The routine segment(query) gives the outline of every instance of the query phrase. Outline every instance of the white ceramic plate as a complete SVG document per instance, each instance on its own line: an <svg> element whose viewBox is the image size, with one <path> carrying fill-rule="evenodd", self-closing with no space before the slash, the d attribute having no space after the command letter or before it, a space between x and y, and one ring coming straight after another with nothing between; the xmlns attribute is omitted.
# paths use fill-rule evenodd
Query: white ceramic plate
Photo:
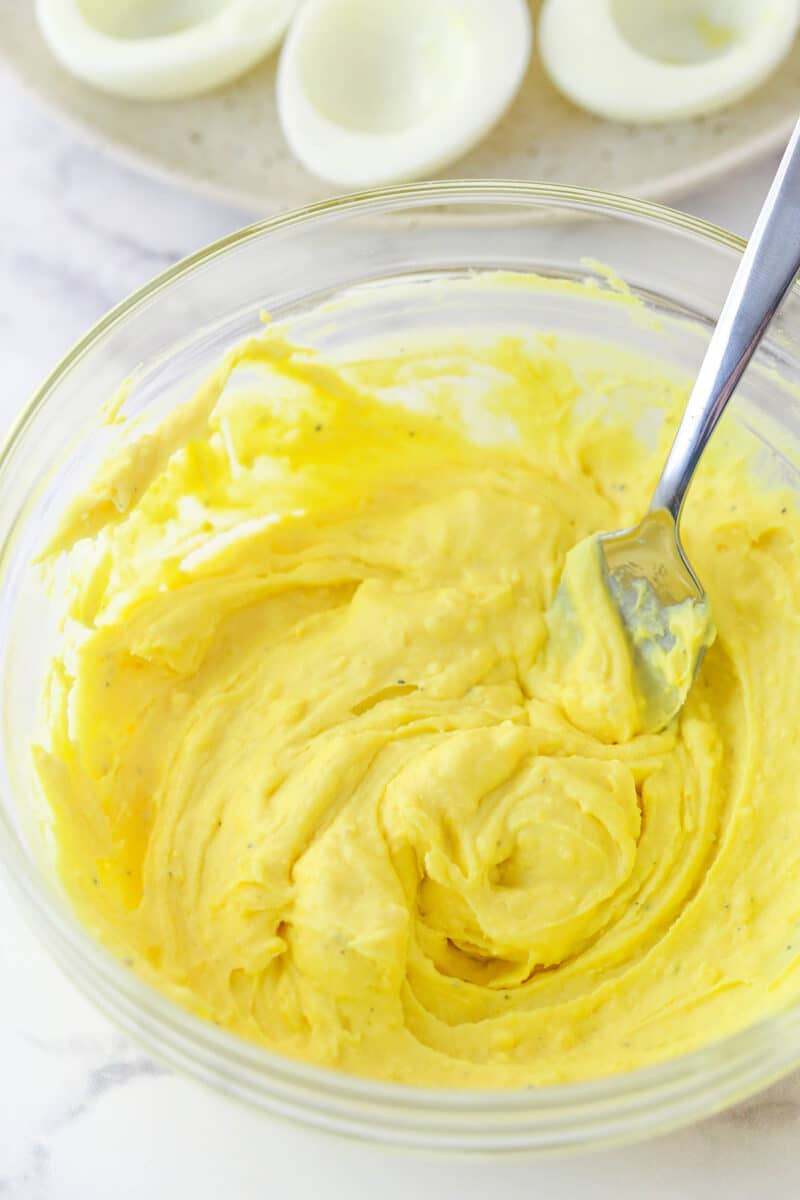
<svg viewBox="0 0 800 1200"><path fill-rule="evenodd" d="M126 102L90 90L60 69L42 42L28 0L0 0L0 55L38 95L117 154L144 169L168 176L261 215L302 206L331 194L329 186L309 175L290 155L277 122L274 88L275 56L226 89L193 100L153 104ZM648 198L666 198L709 180L784 143L800 108L800 38L785 64L760 90L727 111L690 121L657 127L614 124L590 116L562 99L545 77L535 51L525 81L510 111L486 140L446 172L449 177L533 178L591 186ZM541 0L531 0L535 16Z"/></svg>

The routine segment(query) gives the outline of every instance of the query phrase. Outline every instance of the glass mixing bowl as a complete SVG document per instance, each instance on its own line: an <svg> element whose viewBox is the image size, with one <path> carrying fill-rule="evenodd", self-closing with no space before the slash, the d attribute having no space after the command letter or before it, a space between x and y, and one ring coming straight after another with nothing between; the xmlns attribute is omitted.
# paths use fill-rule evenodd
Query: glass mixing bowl
<svg viewBox="0 0 800 1200"><path fill-rule="evenodd" d="M205 1023L149 988L94 941L75 919L55 879L46 819L32 779L29 745L36 728L40 688L55 633L52 613L29 567L57 515L106 451L117 427L99 420L97 412L127 377L123 412L154 418L186 398L229 345L260 327L260 313L295 318L297 339L339 350L367 337L447 326L558 329L598 335L693 373L744 246L741 241L715 227L656 205L560 186L519 183L449 182L405 187L335 201L254 225L202 251L166 272L110 313L58 365L18 421L0 457L0 680L2 684L0 854L18 902L50 953L72 979L110 1018L165 1062L260 1110L361 1139L466 1153L565 1150L654 1134L713 1112L763 1087L800 1061L800 1005L689 1055L647 1069L583 1084L494 1092L420 1089L359 1079L280 1058ZM800 420L800 294L795 290L770 331L728 416L751 429L765 472L779 474L800 489L796 449ZM460 286L477 273L499 269L595 280L595 295L519 288L501 274L488 289ZM627 304L600 263L609 264L646 308ZM324 302L347 293L333 323ZM438 219L445 209L460 216L456 223Z"/></svg>

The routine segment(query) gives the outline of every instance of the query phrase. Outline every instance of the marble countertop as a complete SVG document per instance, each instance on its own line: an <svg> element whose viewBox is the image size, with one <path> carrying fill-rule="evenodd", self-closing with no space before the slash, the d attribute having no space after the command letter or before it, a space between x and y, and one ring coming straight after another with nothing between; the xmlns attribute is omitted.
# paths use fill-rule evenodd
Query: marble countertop
<svg viewBox="0 0 800 1200"><path fill-rule="evenodd" d="M570 1198L695 1198L717 1191L729 1200L795 1196L800 1165L800 1073L730 1112L654 1142L570 1160L466 1162L419 1158L336 1141L256 1116L159 1067L93 1010L39 948L0 880L0 1197L12 1200L123 1200L144 1195L247 1200L260 1196L327 1197L380 1194L383 1200L397 1200L410 1194L474 1200L490 1192L507 1197ZM133 173L74 135L21 90L15 80L0 73L0 428L5 429L34 386L84 329L127 293L178 258L256 217ZM682 197L681 206L743 234L748 233L775 163L761 162L715 186Z"/></svg>

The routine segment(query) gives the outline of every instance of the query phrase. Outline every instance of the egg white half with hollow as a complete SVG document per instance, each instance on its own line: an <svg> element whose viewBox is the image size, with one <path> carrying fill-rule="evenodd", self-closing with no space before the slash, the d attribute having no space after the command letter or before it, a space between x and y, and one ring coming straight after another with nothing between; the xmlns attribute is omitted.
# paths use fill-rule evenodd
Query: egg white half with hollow
<svg viewBox="0 0 800 1200"><path fill-rule="evenodd" d="M278 74L278 109L285 136L293 153L313 174L344 188L391 183L424 176L456 159L477 143L504 113L520 85L529 60L532 37L530 13L526 0L306 0L292 25L282 51Z"/></svg>
<svg viewBox="0 0 800 1200"><path fill-rule="evenodd" d="M93 87L128 99L165 100L192 96L222 85L246 71L277 46L300 0L37 0L36 11L42 34L55 57L68 71Z"/></svg>
<svg viewBox="0 0 800 1200"><path fill-rule="evenodd" d="M692 117L728 106L759 86L789 53L800 22L799 0L545 0L538 23L538 45L544 66L557 88L577 105L608 119L644 123Z"/></svg>

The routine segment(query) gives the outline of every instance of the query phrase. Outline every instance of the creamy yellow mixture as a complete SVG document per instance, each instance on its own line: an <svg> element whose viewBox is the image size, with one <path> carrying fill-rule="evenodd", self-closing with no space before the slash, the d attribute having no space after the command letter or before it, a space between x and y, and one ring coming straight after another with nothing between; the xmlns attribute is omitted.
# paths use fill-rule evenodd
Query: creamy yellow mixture
<svg viewBox="0 0 800 1200"><path fill-rule="evenodd" d="M708 589L717 633L681 716L660 734L639 733L630 658L613 605L597 601L596 639L565 668L551 647L547 618L569 550L590 533L630 525L645 509L686 390L682 384L608 348L542 337L387 349L335 367L269 333L234 352L191 403L119 451L67 513L46 558L66 616L45 699L46 734L34 757L52 809L60 875L83 920L114 952L175 1000L219 1025L285 1054L356 1073L427 1085L516 1087L616 1073L701 1045L785 1004L800 992L800 834L799 514L786 491L759 488L737 429L718 433L683 519L687 552ZM644 445L616 415L624 407L659 405L667 416L656 444Z"/></svg>

